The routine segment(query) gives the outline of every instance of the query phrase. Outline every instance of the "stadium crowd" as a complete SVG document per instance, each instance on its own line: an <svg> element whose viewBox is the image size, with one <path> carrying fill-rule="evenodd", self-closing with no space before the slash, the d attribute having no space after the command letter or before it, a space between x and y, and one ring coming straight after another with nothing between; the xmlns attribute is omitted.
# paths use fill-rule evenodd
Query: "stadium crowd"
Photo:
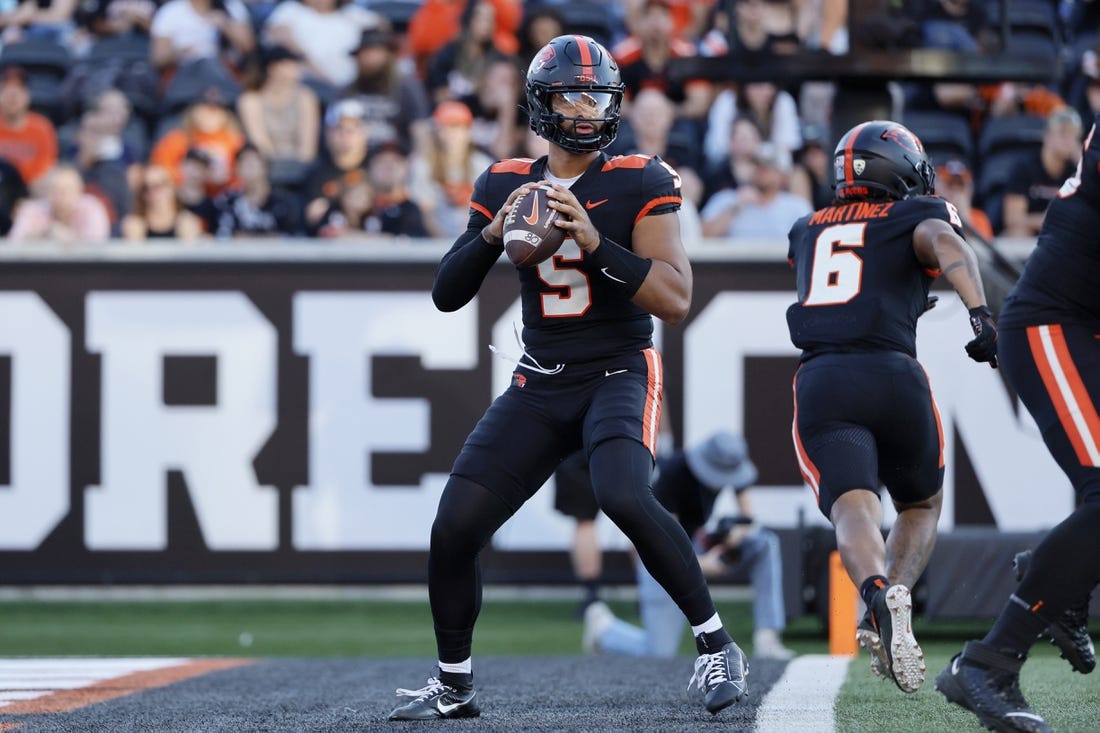
<svg viewBox="0 0 1100 733"><path fill-rule="evenodd" d="M544 155L546 143L530 132L523 108L524 73L535 51L561 32L584 32L611 47L627 89L621 133L608 152L656 154L674 166L683 180L685 243L785 237L791 222L830 200L833 85L827 82L767 81L738 84L673 78L670 60L696 56L742 57L796 52L845 53L848 49L847 0L735 0L728 15L715 0L253 0L5 0L0 13L0 231L10 241L98 242L113 237L127 240L265 237L355 238L384 244L395 237L452 239L464 230L474 178L494 159ZM1007 47L1065 62L1066 75L1057 86L907 82L891 84L896 116L922 138L938 171L938 191L957 205L970 231L982 237L1034 235L1047 204L1079 156L1082 125L1100 106L1100 4L1081 0L1009 0L1005 19L1000 0L938 0L892 16L859 19L882 45L984 52Z"/></svg>

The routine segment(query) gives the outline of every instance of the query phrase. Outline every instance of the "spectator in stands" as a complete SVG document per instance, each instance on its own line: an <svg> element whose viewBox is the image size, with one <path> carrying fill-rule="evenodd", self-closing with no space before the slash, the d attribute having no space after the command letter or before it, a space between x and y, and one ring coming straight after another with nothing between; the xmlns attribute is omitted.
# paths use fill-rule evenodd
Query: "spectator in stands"
<svg viewBox="0 0 1100 733"><path fill-rule="evenodd" d="M719 431L702 443L659 459L652 493L679 521L690 536L704 535L697 544L700 565L707 579L719 579L745 567L753 584L753 657L786 660L795 654L783 645L780 634L787 624L782 585L783 565L778 535L754 521L751 493L758 474L743 437ZM642 629L616 618L606 605L598 600L586 608L583 644L586 650L645 657L671 657L677 654L687 625L675 603L642 566L636 563ZM736 493L737 515L713 516L718 495L727 486Z"/></svg>
<svg viewBox="0 0 1100 733"><path fill-rule="evenodd" d="M215 234L219 212L212 199L207 192L207 182L213 163L210 154L198 148L191 148L187 152L180 166L180 179L176 186L176 199L183 208L197 217L201 224L202 233Z"/></svg>
<svg viewBox="0 0 1100 733"><path fill-rule="evenodd" d="M225 189L233 180L235 157L245 140L232 109L232 102L220 86L210 86L185 111L181 126L169 131L156 143L149 157L149 162L167 168L177 184L181 179L181 165L188 151L192 149L201 149L209 155L211 164L207 172L206 186L208 195L213 196Z"/></svg>
<svg viewBox="0 0 1100 733"><path fill-rule="evenodd" d="M93 39L126 34L149 35L157 5L154 0L82 0L77 4L76 17L79 33L89 36L82 41L89 44Z"/></svg>
<svg viewBox="0 0 1100 733"><path fill-rule="evenodd" d="M222 63L227 62L230 67L238 66L245 55L253 51L255 41L249 14L241 0L167 0L155 13L150 30L152 41L150 59L155 67L165 70L201 61ZM223 42L229 51L223 59L222 48Z"/></svg>
<svg viewBox="0 0 1100 733"><path fill-rule="evenodd" d="M985 3L978 0L939 0L935 2L922 3L916 10L915 19L919 22L922 36L922 45L929 48L938 48L967 53L978 53L999 43L996 30L990 25Z"/></svg>
<svg viewBox="0 0 1100 733"><path fill-rule="evenodd" d="M436 104L448 100L459 100L474 93L477 80L484 70L487 61L494 48L496 6L488 0L470 0L462 17L461 30L456 37L441 48L430 60L427 71L427 85L432 101Z"/></svg>
<svg viewBox="0 0 1100 733"><path fill-rule="evenodd" d="M790 228L799 218L813 212L809 202L786 189L791 167L790 155L773 143L763 143L753 157L756 165L751 184L718 192L707 201L701 213L704 235L708 237L785 239Z"/></svg>
<svg viewBox="0 0 1100 733"><path fill-rule="evenodd" d="M809 50L823 50L836 56L848 52L848 0L821 0L804 4L804 12L800 13L798 21L798 34L804 47Z"/></svg>
<svg viewBox="0 0 1100 733"><path fill-rule="evenodd" d="M1082 53L1080 65L1066 82L1067 94L1067 99L1081 115L1083 120L1092 119L1100 110L1100 55L1097 48L1091 48Z"/></svg>
<svg viewBox="0 0 1100 733"><path fill-rule="evenodd" d="M247 139L268 159L312 162L316 157L319 139L320 109L316 94L301 81L302 71L301 56L282 46L271 46L262 51L262 71L252 88L246 91L237 100L237 110Z"/></svg>
<svg viewBox="0 0 1100 733"><path fill-rule="evenodd" d="M473 117L468 107L460 102L448 101L439 105L433 114L433 143L425 157L414 157L412 162L410 191L423 213L425 226L430 235L438 238L453 239L466 230L469 214L469 203L475 178L492 163L491 159L473 145L471 132Z"/></svg>
<svg viewBox="0 0 1100 733"><path fill-rule="evenodd" d="M86 192L96 196L103 202L108 213L112 235L117 236L120 232L121 219L131 211L132 193L130 189L128 167L124 159L121 139L115 134L106 115L92 108L82 115L76 137L77 148L71 160L82 176Z"/></svg>
<svg viewBox="0 0 1100 733"><path fill-rule="evenodd" d="M146 167L141 173L137 189L132 213L123 219L121 230L124 239L135 242L142 242L152 239L170 239L178 241L192 241L203 234L203 225L199 218L185 209L177 197L172 175L166 168L154 164Z"/></svg>
<svg viewBox="0 0 1100 733"><path fill-rule="evenodd" d="M6 236L10 230L14 213L18 207L29 195L26 185L17 168L4 158L0 156L0 236Z"/></svg>
<svg viewBox="0 0 1100 733"><path fill-rule="evenodd" d="M936 193L954 205L963 223L964 231L967 235L973 233L990 242L994 237L994 229L986 213L973 205L974 193L973 175L965 162L958 158L950 158L936 168Z"/></svg>
<svg viewBox="0 0 1100 733"><path fill-rule="evenodd" d="M395 35L379 28L362 32L358 46L353 52L357 65L357 77L342 92L341 97L355 99L363 106L365 118L369 124L372 144L394 140L415 151L425 151L430 135L430 117L432 108L422 83L415 75L405 70L398 60Z"/></svg>
<svg viewBox="0 0 1100 733"><path fill-rule="evenodd" d="M707 0L665 0L668 9L673 37L684 40L692 40L700 37L706 32L709 10L716 4ZM647 11L647 0L627 0L624 4L623 13L625 30L630 34L637 33L645 21L644 17Z"/></svg>
<svg viewBox="0 0 1100 733"><path fill-rule="evenodd" d="M732 122L736 117L747 117L755 122L766 140L792 154L801 147L801 123L796 102L791 94L778 88L773 82L750 82L742 85L740 89L726 88L718 94L707 114L707 131L704 140L704 154L709 164L719 161L727 154Z"/></svg>
<svg viewBox="0 0 1100 733"><path fill-rule="evenodd" d="M325 113L325 154L317 160L307 177L303 193L305 203L304 222L307 233L315 236L323 218L332 207L339 202L345 190L366 180L366 162L369 136L365 108L356 98L337 101Z"/></svg>
<svg viewBox="0 0 1100 733"><path fill-rule="evenodd" d="M67 43L75 28L74 19L77 4L76 0L22 0L9 11L0 15L0 26L3 30L0 40L4 44L14 43L23 40L38 39L52 41L63 44Z"/></svg>
<svg viewBox="0 0 1100 733"><path fill-rule="evenodd" d="M24 202L17 210L8 237L13 242L45 242L67 246L102 242L110 238L110 225L107 211L99 199L85 192L83 181L78 170L71 165L62 164L54 167L44 176L41 189L42 195Z"/></svg>
<svg viewBox="0 0 1100 733"><path fill-rule="evenodd" d="M25 183L31 187L58 161L58 145L56 131L53 125L47 118L30 110L30 94L27 84L26 70L16 66L6 66L0 73L0 155L16 166Z"/></svg>
<svg viewBox="0 0 1100 733"><path fill-rule="evenodd" d="M526 69L529 65L537 52L554 38L567 32L563 15L552 5L533 5L527 4L525 8L518 34L519 46L518 57L520 66Z"/></svg>
<svg viewBox="0 0 1100 733"><path fill-rule="evenodd" d="M1064 107L1048 117L1040 149L1019 162L1009 177L1003 198L1004 235L1014 237L1033 237L1038 234L1047 206L1057 194L1065 180L1073 175L1081 152L1082 121L1078 113L1070 107Z"/></svg>
<svg viewBox="0 0 1100 733"><path fill-rule="evenodd" d="M513 57L493 53L487 60L483 73L479 76L475 93L461 100L473 112L472 139L477 147L494 159L503 159L515 157L522 146L525 132L529 127L526 115L520 105L523 97L524 78Z"/></svg>
<svg viewBox="0 0 1100 733"><path fill-rule="evenodd" d="M807 126L803 133L803 145L797 154L791 176L790 191L808 201L814 210L826 207L833 200L833 192L831 182L832 150L823 128Z"/></svg>
<svg viewBox="0 0 1100 733"><path fill-rule="evenodd" d="M351 83L356 75L356 64L352 54L358 45L363 31L382 27L386 21L378 15L349 0L282 0L265 22L264 31L266 43L283 47L303 57L306 76L330 86L334 91Z"/></svg>
<svg viewBox="0 0 1100 733"><path fill-rule="evenodd" d="M690 131L677 124L674 105L663 93L655 89L643 89L638 93L623 119L615 149L624 152L658 156L674 168L680 177L682 199L680 215L681 238L686 249L690 250L703 241L698 209L703 195L703 183L698 172L699 156ZM618 140L623 140L621 149Z"/></svg>
<svg viewBox="0 0 1100 733"><path fill-rule="evenodd" d="M668 0L646 0L635 31L628 38L613 46L612 53L619 64L622 80L625 86L627 100L632 99L642 88L655 88L661 91L676 105L678 117L695 120L705 119L713 97L712 84L700 79L680 81L669 74L669 62L674 59L694 57L697 53L694 44L674 36L672 16Z"/></svg>
<svg viewBox="0 0 1100 733"><path fill-rule="evenodd" d="M407 35L408 49L419 75L426 78L429 60L445 46L457 38L463 25L462 20L470 5L482 0L423 0L410 20ZM502 54L513 55L519 51L519 43L515 34L521 22L524 4L519 0L489 0L493 7L494 25L492 47Z"/></svg>
<svg viewBox="0 0 1100 733"><path fill-rule="evenodd" d="M272 189L269 177L269 162L255 145L247 144L237 153L236 166L239 184L232 190L221 195L215 202L219 212L216 233L218 239L249 237L270 237L280 235L296 235L299 231L297 204L289 195Z"/></svg>
<svg viewBox="0 0 1100 733"><path fill-rule="evenodd" d="M704 190L704 202L717 192L726 189L733 189L745 184L750 184L756 168L754 155L763 142L763 136L758 125L749 117L738 116L733 121L729 129L728 153L716 163L705 163L703 172Z"/></svg>
<svg viewBox="0 0 1100 733"><path fill-rule="evenodd" d="M730 35L730 53L736 58L758 62L774 54L789 54L799 50L801 43L792 20L778 26L775 23L775 14L767 0L737 0L734 4L734 25ZM785 3L780 3L784 7L790 7Z"/></svg>
<svg viewBox="0 0 1100 733"><path fill-rule="evenodd" d="M139 139L128 140L126 134L131 125L132 117L132 106L127 96L118 89L110 88L100 92L94 96L89 109L97 114L97 122L102 125L102 133L109 142L103 143L119 150L118 159L126 165L144 162L148 155L147 140L143 134Z"/></svg>
<svg viewBox="0 0 1100 733"><path fill-rule="evenodd" d="M373 195L373 201L370 215L364 225L367 232L421 238L428 236L422 212L409 195L408 187L410 168L408 151L396 142L390 141L372 148L367 160L367 176Z"/></svg>

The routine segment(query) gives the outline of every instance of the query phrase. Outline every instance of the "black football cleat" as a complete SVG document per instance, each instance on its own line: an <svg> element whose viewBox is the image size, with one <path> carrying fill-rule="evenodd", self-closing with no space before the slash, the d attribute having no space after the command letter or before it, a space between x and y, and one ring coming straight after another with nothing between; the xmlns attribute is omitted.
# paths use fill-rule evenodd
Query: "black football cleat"
<svg viewBox="0 0 1100 733"><path fill-rule="evenodd" d="M889 670L890 664L885 652L881 639L875 627L869 607L857 627L856 636L859 646L867 650L871 657L871 670L874 675L884 680L894 680Z"/></svg>
<svg viewBox="0 0 1100 733"><path fill-rule="evenodd" d="M935 679L935 686L948 700L974 713L982 726L990 730L1017 733L1049 733L1053 730L1040 716L1031 710L1019 687L1019 674L1024 658L1001 652L982 642L972 641L966 643L962 653L955 655L951 662Z"/></svg>
<svg viewBox="0 0 1100 733"><path fill-rule="evenodd" d="M881 590L874 596L871 606L871 619L874 629L878 634L890 676L902 691L912 693L918 691L925 679L925 667L923 651L914 637L912 629L912 602L909 588L899 584Z"/></svg>
<svg viewBox="0 0 1100 733"><path fill-rule="evenodd" d="M408 697L414 699L395 708L388 716L389 721L447 719L476 717L481 714L476 698L476 692L472 686L472 675L470 675L470 686L460 686L443 683L436 676L428 677L428 683L425 687L415 690L398 688L395 693L400 697Z"/></svg>
<svg viewBox="0 0 1100 733"><path fill-rule="evenodd" d="M702 696L706 708L711 714L715 714L739 701L748 694L747 685L748 665L744 653L732 640L714 654L703 654L698 656L695 662L694 672L688 686L688 691Z"/></svg>
<svg viewBox="0 0 1100 733"><path fill-rule="evenodd" d="M1088 630L1088 611L1090 598L1087 594L1082 601L1064 610L1056 620L1043 632L1050 634L1051 642L1059 648L1061 656L1068 661L1074 671L1086 674L1092 672L1096 665L1096 659L1094 645ZM1032 558L1032 550L1027 550L1014 555L1013 568L1016 580L1020 582L1026 574Z"/></svg>

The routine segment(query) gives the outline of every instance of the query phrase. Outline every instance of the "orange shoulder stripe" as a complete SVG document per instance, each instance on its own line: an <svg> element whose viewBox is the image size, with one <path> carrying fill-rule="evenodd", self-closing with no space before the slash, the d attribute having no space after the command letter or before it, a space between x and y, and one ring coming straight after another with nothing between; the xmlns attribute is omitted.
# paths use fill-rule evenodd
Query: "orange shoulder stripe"
<svg viewBox="0 0 1100 733"><path fill-rule="evenodd" d="M492 165L490 171L494 173L506 173L529 174L535 159L519 158L513 158L500 161Z"/></svg>
<svg viewBox="0 0 1100 733"><path fill-rule="evenodd" d="M601 173L618 168L639 169L643 168L653 156L641 154L631 154L629 155L619 155L611 158L601 167Z"/></svg>

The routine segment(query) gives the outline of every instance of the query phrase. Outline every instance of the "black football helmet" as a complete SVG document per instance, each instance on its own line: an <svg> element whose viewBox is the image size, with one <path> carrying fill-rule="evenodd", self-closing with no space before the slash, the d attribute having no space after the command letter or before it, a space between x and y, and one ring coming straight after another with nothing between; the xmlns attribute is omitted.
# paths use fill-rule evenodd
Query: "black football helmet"
<svg viewBox="0 0 1100 733"><path fill-rule="evenodd" d="M562 35L553 39L540 50L529 66L526 78L526 95L531 128L541 137L571 152L582 153L596 151L611 145L617 134L624 89L618 66L606 48L588 36L578 35ZM596 117L567 117L552 110L551 100L553 94L564 94L571 102L597 108ZM593 134L581 135L575 130L578 122L591 122L598 128Z"/></svg>
<svg viewBox="0 0 1100 733"><path fill-rule="evenodd" d="M886 198L898 200L934 193L935 172L919 139L906 127L893 121L876 120L858 124L847 132L838 143L834 153L835 193L839 201Z"/></svg>

